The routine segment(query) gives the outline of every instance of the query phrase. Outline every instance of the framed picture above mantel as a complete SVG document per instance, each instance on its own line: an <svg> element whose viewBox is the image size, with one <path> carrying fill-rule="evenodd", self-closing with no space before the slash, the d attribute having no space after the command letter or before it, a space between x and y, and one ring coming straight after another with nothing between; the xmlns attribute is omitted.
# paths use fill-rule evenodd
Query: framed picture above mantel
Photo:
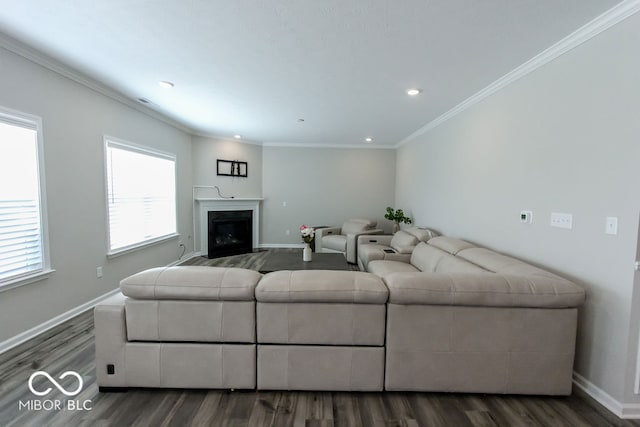
<svg viewBox="0 0 640 427"><path fill-rule="evenodd" d="M248 177L248 163L246 162L235 160L225 160L217 159L217 175L219 176Z"/></svg>

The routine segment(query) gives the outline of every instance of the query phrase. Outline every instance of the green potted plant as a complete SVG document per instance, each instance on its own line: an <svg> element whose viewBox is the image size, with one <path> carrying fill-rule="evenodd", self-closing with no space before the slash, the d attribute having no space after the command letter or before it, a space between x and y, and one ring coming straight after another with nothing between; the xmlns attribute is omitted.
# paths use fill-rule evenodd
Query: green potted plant
<svg viewBox="0 0 640 427"><path fill-rule="evenodd" d="M394 233L398 231L400 227L400 223L411 224L412 222L411 218L406 216L405 215L402 209L395 210L391 207L387 207L386 210L385 218L394 222L393 229Z"/></svg>

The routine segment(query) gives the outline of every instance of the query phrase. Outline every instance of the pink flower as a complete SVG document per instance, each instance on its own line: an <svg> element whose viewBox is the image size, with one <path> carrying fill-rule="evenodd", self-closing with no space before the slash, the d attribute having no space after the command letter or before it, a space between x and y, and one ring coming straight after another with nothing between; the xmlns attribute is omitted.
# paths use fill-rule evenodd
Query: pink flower
<svg viewBox="0 0 640 427"><path fill-rule="evenodd" d="M305 243L310 243L313 239L314 238L315 232L314 228L306 226L304 223L300 228L301 237Z"/></svg>

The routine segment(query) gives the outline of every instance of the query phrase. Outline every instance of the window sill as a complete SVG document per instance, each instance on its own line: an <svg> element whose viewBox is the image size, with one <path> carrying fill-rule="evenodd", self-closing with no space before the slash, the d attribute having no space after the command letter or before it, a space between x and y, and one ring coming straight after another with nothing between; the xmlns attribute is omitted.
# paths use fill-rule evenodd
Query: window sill
<svg viewBox="0 0 640 427"><path fill-rule="evenodd" d="M48 278L56 270L52 269L45 269L45 270L32 274L18 278L0 284L0 292L2 292L16 288L25 285L44 280Z"/></svg>
<svg viewBox="0 0 640 427"><path fill-rule="evenodd" d="M169 235L160 237L140 243L126 247L107 252L107 258L110 259L114 258L146 248L176 238L180 236L177 232Z"/></svg>

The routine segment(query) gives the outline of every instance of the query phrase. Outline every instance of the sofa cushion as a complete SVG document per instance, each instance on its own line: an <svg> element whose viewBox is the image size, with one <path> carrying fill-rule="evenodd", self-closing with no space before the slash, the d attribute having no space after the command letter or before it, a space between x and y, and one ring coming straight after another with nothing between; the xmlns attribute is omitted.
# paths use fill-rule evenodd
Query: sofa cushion
<svg viewBox="0 0 640 427"><path fill-rule="evenodd" d="M407 254L412 252L415 247L418 243L418 238L414 235L401 230L395 233L391 241L390 246L397 252L403 254Z"/></svg>
<svg viewBox="0 0 640 427"><path fill-rule="evenodd" d="M436 232L427 228L422 228L414 226L404 229L404 231L415 236L419 241L424 242L428 242L432 238L438 236Z"/></svg>
<svg viewBox="0 0 640 427"><path fill-rule="evenodd" d="M487 271L482 268L438 248L426 243L420 242L412 252L410 261L419 271L428 272L482 272Z"/></svg>
<svg viewBox="0 0 640 427"><path fill-rule="evenodd" d="M257 272L245 269L197 266L174 266L149 269L123 279L120 283L121 292L130 298L145 299L202 300L229 301L250 301L255 299L254 294L255 288L262 275Z"/></svg>
<svg viewBox="0 0 640 427"><path fill-rule="evenodd" d="M477 247L463 250L459 252L457 256L483 268L498 273L506 274L529 275L541 275L560 279L560 277L552 273L528 264L524 262L508 256L483 248Z"/></svg>
<svg viewBox="0 0 640 427"><path fill-rule="evenodd" d="M277 271L265 275L256 288L256 300L263 302L306 302L329 303L355 303L384 304L388 297L388 290L380 278L370 273L350 271L306 270L300 271Z"/></svg>
<svg viewBox="0 0 640 427"><path fill-rule="evenodd" d="M476 306L515 307L558 308L576 307L584 303L585 293L583 288L564 279L541 276L527 276L505 275L493 273L421 273L396 273L385 276L385 280L390 292L389 303L415 305L453 305Z"/></svg>
<svg viewBox="0 0 640 427"><path fill-rule="evenodd" d="M445 236L438 236L429 240L428 244L435 247L454 255L464 249L475 247L474 245L470 243L463 240L449 237Z"/></svg>
<svg viewBox="0 0 640 427"><path fill-rule="evenodd" d="M404 262L400 261L384 260L375 260L370 262L367 266L368 271L373 274L379 277L383 278L392 273L401 272L419 272L419 270L411 264Z"/></svg>
<svg viewBox="0 0 640 427"><path fill-rule="evenodd" d="M347 240L345 235L327 235L322 237L322 245L324 248L342 252L346 251Z"/></svg>

